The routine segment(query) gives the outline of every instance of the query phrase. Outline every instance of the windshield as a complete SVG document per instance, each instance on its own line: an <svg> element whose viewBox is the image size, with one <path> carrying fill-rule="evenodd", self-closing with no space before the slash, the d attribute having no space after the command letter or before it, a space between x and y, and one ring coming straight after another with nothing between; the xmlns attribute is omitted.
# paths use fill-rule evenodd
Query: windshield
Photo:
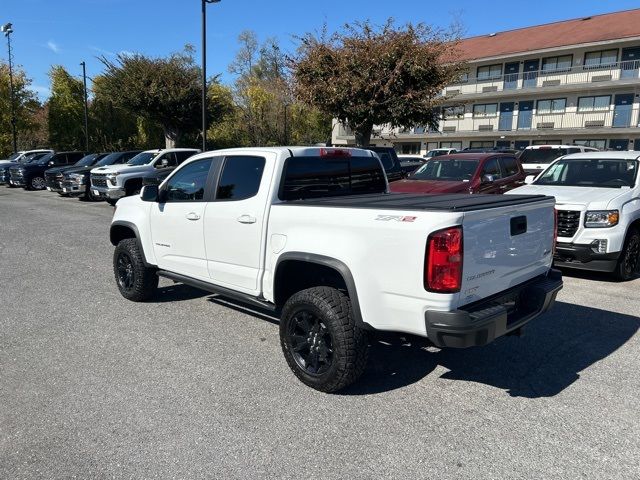
<svg viewBox="0 0 640 480"><path fill-rule="evenodd" d="M542 148L538 149L529 149L524 150L520 157L521 163L532 164L550 164L556 159L562 156L567 155L568 151L566 148Z"/></svg>
<svg viewBox="0 0 640 480"><path fill-rule="evenodd" d="M28 155L27 155L18 160L19 163L29 163L39 159L46 155L49 155L46 153L33 153Z"/></svg>
<svg viewBox="0 0 640 480"><path fill-rule="evenodd" d="M638 162L634 160L614 159L596 159L568 160L560 160L548 168L533 184L540 185L567 186L576 186L610 188L632 187L635 183Z"/></svg>
<svg viewBox="0 0 640 480"><path fill-rule="evenodd" d="M445 155L449 152L446 150L430 150L426 155L427 158L431 158L443 155Z"/></svg>
<svg viewBox="0 0 640 480"><path fill-rule="evenodd" d="M144 165L149 163L157 156L157 152L142 152L130 159L127 163L129 165Z"/></svg>
<svg viewBox="0 0 640 480"><path fill-rule="evenodd" d="M49 154L45 154L42 156L36 157L29 162L30 163L40 165L44 165L54 157L54 153L47 153Z"/></svg>
<svg viewBox="0 0 640 480"><path fill-rule="evenodd" d="M123 154L119 153L112 153L107 155L94 165L97 166L104 166L111 165L117 161L120 157Z"/></svg>
<svg viewBox="0 0 640 480"><path fill-rule="evenodd" d="M88 166L92 165L94 161L98 154L89 154L82 158L77 162L73 165L76 166Z"/></svg>
<svg viewBox="0 0 640 480"><path fill-rule="evenodd" d="M460 159L438 160L433 159L427 162L409 177L413 180L426 180L449 181L468 181L473 177L478 165L478 161L473 159L458 160Z"/></svg>

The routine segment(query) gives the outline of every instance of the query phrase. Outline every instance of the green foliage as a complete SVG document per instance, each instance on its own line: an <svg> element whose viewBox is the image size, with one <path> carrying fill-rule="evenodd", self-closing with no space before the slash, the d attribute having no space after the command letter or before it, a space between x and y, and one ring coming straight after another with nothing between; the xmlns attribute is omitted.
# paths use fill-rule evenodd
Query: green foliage
<svg viewBox="0 0 640 480"><path fill-rule="evenodd" d="M434 127L438 120L437 107L444 99L439 95L444 87L458 77L465 66L455 61L457 28L452 28L450 32L434 29L423 24L409 24L397 29L391 19L384 26L376 27L368 22L346 25L343 30L331 36L311 34L301 37L298 53L291 63L294 80L294 91L298 99L349 126L354 130L358 145L368 145L374 125L408 126L421 125Z"/></svg>
<svg viewBox="0 0 640 480"><path fill-rule="evenodd" d="M14 87L14 102L16 118L16 128L18 135L18 149L32 148L46 144L46 139L40 139L43 143L38 143L33 134L38 130L38 116L42 113L42 108L33 91L29 90L30 82L22 68L14 67L13 75ZM11 119L10 86L8 64L0 62L0 158L5 158L13 153Z"/></svg>
<svg viewBox="0 0 640 480"><path fill-rule="evenodd" d="M53 66L49 73L51 81L51 96L48 102L49 139L52 148L56 150L67 150L84 149L84 89L82 81L71 76L63 66Z"/></svg>

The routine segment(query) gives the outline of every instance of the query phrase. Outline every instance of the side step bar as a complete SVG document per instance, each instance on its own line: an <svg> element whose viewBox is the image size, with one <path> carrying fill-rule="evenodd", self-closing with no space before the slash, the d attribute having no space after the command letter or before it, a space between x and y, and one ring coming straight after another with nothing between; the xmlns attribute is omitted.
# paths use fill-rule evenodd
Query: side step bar
<svg viewBox="0 0 640 480"><path fill-rule="evenodd" d="M243 303L273 312L277 310L276 305L272 303L247 294L239 292L193 278L164 270L160 270L156 272L158 276L167 278L177 282L181 283L206 291L220 295L237 301Z"/></svg>

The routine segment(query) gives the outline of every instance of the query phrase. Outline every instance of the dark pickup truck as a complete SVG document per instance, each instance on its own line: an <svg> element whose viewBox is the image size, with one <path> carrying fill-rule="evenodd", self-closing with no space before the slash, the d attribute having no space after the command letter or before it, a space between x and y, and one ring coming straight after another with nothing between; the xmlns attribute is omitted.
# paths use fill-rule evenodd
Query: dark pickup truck
<svg viewBox="0 0 640 480"><path fill-rule="evenodd" d="M25 164L10 166L10 183L14 186L19 186L29 190L43 190L46 188L45 171L53 167L72 165L84 156L84 152L58 152L54 153L50 153L36 160L31 161Z"/></svg>
<svg viewBox="0 0 640 480"><path fill-rule="evenodd" d="M63 192L62 185L64 172L79 167L92 166L107 155L107 153L93 153L85 156L72 165L68 165L60 167L51 168L45 171L45 178L47 190L58 193L61 195L67 195Z"/></svg>

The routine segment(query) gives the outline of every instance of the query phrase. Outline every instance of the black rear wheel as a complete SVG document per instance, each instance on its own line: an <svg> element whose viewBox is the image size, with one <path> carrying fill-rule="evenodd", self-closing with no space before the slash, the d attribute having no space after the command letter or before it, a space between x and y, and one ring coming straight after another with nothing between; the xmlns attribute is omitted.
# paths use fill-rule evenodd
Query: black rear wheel
<svg viewBox="0 0 640 480"><path fill-rule="evenodd" d="M367 333L355 324L349 297L339 290L328 287L315 287L295 293L286 303L283 309L280 326L280 336L282 349L289 366L296 376L305 384L317 390L325 392L334 392L340 390L353 383L361 376L366 366L368 351Z"/></svg>

